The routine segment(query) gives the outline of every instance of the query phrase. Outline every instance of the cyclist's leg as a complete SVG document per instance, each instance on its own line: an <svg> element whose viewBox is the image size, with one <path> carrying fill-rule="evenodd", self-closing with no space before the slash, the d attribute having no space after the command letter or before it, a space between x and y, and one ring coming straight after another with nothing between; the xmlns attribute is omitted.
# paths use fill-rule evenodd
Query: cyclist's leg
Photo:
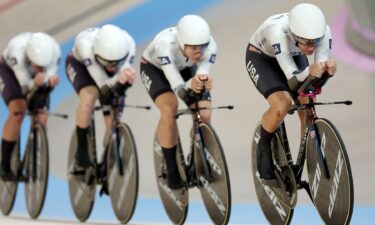
<svg viewBox="0 0 375 225"><path fill-rule="evenodd" d="M2 157L0 169L0 175L4 180L13 178L13 174L11 173L10 160L11 155L15 145L18 139L20 132L21 125L25 114L26 108L26 101L21 98L16 99L12 100L8 103L8 108L9 114L3 128L2 142L1 145L2 153Z"/></svg>
<svg viewBox="0 0 375 225"><path fill-rule="evenodd" d="M174 117L177 111L178 105L178 100L165 76L164 72L146 61L146 60L142 58L141 63L141 75L143 83L149 94L160 111L160 117L157 128L157 134L160 145L162 147L162 151L166 161L167 171L168 186L175 189L183 186L176 162L176 152L178 140L178 129L176 120Z"/></svg>
<svg viewBox="0 0 375 225"><path fill-rule="evenodd" d="M99 92L96 86L95 87L95 82L87 70L85 65L82 64L76 60L70 55L68 55L66 61L66 73L68 78L72 84L76 92L79 96L80 100L79 104L76 110L76 129L78 141L78 149L75 156L77 164L82 167L87 167L91 165L88 154L87 147L87 139L88 129L91 121L92 113L94 108L95 102L98 98Z"/></svg>
<svg viewBox="0 0 375 225"><path fill-rule="evenodd" d="M4 101L8 108L8 116L3 127L2 140L1 148L2 150L2 157L0 169L0 172L3 178L11 178L10 161L11 155L15 145L19 137L21 125L26 111L26 103L24 95L23 95L19 84L17 80L13 71L4 63L0 63L0 77L3 83L3 88L1 93Z"/></svg>
<svg viewBox="0 0 375 225"><path fill-rule="evenodd" d="M269 185L277 185L275 175L273 169L273 165L271 147L271 141L274 135L273 134L281 123L287 112L292 101L288 92L289 90L285 76L278 63L277 60L261 53L252 46L249 46L246 54L246 68L253 83L257 89L267 100L270 106L270 107L264 114L262 118L262 122L261 136L258 144L257 157L257 167L262 180Z"/></svg>
<svg viewBox="0 0 375 225"><path fill-rule="evenodd" d="M98 97L98 89L94 86L87 86L82 88L79 93L80 101L76 111L76 129L78 140L78 149L77 153L75 157L78 166L85 168L89 167L91 164L88 153L87 139L88 131L95 103Z"/></svg>
<svg viewBox="0 0 375 225"><path fill-rule="evenodd" d="M168 182L168 186L173 189L177 189L183 186L181 178L179 173L177 164L176 159L176 154L178 139L178 130L177 123L174 117L177 111L178 103L176 95L172 92L165 92L157 97L155 100L155 104L156 104L160 111L160 118L158 123L157 132L160 144L162 148L163 154L166 161Z"/></svg>
<svg viewBox="0 0 375 225"><path fill-rule="evenodd" d="M271 107L264 113L262 118L261 135L258 145L257 160L258 164L258 170L261 178L263 178L269 185L273 185L276 181L276 179L273 168L273 164L271 148L271 142L275 132L282 122L287 113L292 101L290 96L288 92L282 91L278 91L268 96L267 100Z"/></svg>

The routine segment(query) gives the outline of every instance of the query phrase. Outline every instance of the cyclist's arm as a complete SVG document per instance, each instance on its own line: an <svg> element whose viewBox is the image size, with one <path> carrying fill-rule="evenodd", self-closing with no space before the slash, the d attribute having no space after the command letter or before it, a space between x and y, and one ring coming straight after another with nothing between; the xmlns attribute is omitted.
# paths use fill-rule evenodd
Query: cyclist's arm
<svg viewBox="0 0 375 225"><path fill-rule="evenodd" d="M217 45L214 39L211 36L210 42L205 51L203 56L202 56L201 60L198 64L197 70L196 73L198 75L209 75L212 66L215 62L217 54Z"/></svg>
<svg viewBox="0 0 375 225"><path fill-rule="evenodd" d="M28 90L32 89L35 87L34 80L29 78L30 76L29 72L24 65L13 65L11 67L18 81L23 93L24 93Z"/></svg>
<svg viewBox="0 0 375 225"><path fill-rule="evenodd" d="M317 47L315 53L314 61L317 62L324 62L330 59L331 58L332 44L332 37L331 32L329 26L327 26L326 33L323 39Z"/></svg>
<svg viewBox="0 0 375 225"><path fill-rule="evenodd" d="M331 58L332 44L332 35L329 26L327 26L326 33L324 38L318 47L317 46L315 57L315 62L324 62L325 64L325 71L329 73L328 74L332 76L336 73L337 66L335 61Z"/></svg>
<svg viewBox="0 0 375 225"><path fill-rule="evenodd" d="M157 64L158 63L166 78L171 86L171 87L176 93L182 87L186 88L186 89L191 87L186 86L186 85L175 63L171 53L170 47L168 43L163 41L160 41L156 47L155 50L156 57L158 60Z"/></svg>
<svg viewBox="0 0 375 225"><path fill-rule="evenodd" d="M129 34L128 37L128 42L127 44L129 48L129 52L127 57L124 63L120 68L120 71L122 71L127 68L128 68L132 69L134 62L134 61L136 54L136 45L134 40Z"/></svg>
<svg viewBox="0 0 375 225"><path fill-rule="evenodd" d="M14 73L21 88L23 93L27 92L30 89L34 87L34 84L33 79L30 78L30 74L27 68L25 60L26 60L26 51L22 44L18 44L18 40L13 40L4 51L4 57L8 66L11 68Z"/></svg>
<svg viewBox="0 0 375 225"><path fill-rule="evenodd" d="M170 84L173 90L176 91L180 88L183 87L187 90L188 89L190 89L190 87L187 83L186 85L179 71L176 66L172 63L170 63L168 64L161 65L161 68ZM164 58L167 60L170 60L168 59Z"/></svg>
<svg viewBox="0 0 375 225"><path fill-rule="evenodd" d="M129 34L128 36L128 40L129 52L127 57L125 61L121 66L118 71L119 71L115 76L117 77L116 81L121 83L123 82L121 81L125 79L128 84L133 84L135 76L135 72L133 68L133 65L136 53L136 45L134 40Z"/></svg>
<svg viewBox="0 0 375 225"><path fill-rule="evenodd" d="M54 53L55 51L54 59L52 64L46 68L46 73L45 71L46 76L44 82L49 84L50 86L52 83L52 87L56 85L57 84L57 80L55 85L55 82L50 83L52 77L56 76L57 78L57 71L60 63L61 57L61 50L58 44L56 42L55 49ZM52 79L56 80L55 78ZM58 78L57 79L58 81Z"/></svg>
<svg viewBox="0 0 375 225"><path fill-rule="evenodd" d="M276 59L278 62L287 79L289 80L293 78L300 82L304 81L309 74L309 72L308 67L302 70L299 70L293 59L293 57L289 52L289 41L287 35L282 32L281 28L279 29L271 29L267 32L269 32L268 37L269 35L270 42L273 48Z"/></svg>
<svg viewBox="0 0 375 225"><path fill-rule="evenodd" d="M296 90L309 74L309 67L302 70L299 70L292 56L289 52L289 41L287 35L283 31L281 27L275 26L277 27L271 27L268 29L266 31L270 44L272 47L274 52L273 52L278 63L285 75L288 81L288 85L291 90Z"/></svg>

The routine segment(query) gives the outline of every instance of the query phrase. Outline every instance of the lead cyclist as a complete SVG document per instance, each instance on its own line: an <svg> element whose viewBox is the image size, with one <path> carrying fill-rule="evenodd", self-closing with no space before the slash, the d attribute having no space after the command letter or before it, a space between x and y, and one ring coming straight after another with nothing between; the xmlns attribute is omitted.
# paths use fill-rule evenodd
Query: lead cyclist
<svg viewBox="0 0 375 225"><path fill-rule="evenodd" d="M319 78L325 73L332 77L336 71L336 62L331 58L332 42L331 30L327 24L324 15L317 5L306 3L302 3L293 7L289 13L277 14L269 17L262 23L251 37L246 50L246 67L253 84L268 102L269 107L263 115L261 121L261 136L258 143L257 154L257 169L259 173L261 182L265 185L274 186L279 186L274 173L271 148L271 141L275 132L282 122L292 104L292 100L298 103L307 103L307 97L299 97L295 90L309 75ZM304 112L299 112L301 127L303 127L303 122ZM314 56L310 65L307 56Z"/></svg>

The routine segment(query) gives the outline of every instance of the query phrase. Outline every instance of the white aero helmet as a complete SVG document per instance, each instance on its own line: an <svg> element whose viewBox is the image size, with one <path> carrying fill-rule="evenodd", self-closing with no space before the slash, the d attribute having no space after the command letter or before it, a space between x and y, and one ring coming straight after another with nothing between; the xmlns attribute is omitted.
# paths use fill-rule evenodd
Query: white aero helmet
<svg viewBox="0 0 375 225"><path fill-rule="evenodd" d="M95 56L107 61L112 62L123 60L128 55L128 51L127 40L126 32L120 28L114 25L107 24L100 28L98 32L95 37L94 42L93 48Z"/></svg>
<svg viewBox="0 0 375 225"><path fill-rule="evenodd" d="M211 35L210 33L210 29L206 21L202 18L196 15L186 15L180 19L177 25L177 39L181 48L184 49L185 45L201 45L208 44L210 40Z"/></svg>
<svg viewBox="0 0 375 225"><path fill-rule="evenodd" d="M49 35L45 33L38 32L31 35L30 39L28 41L26 48L26 54L29 60L34 64L39 66L44 67L48 66L52 64L55 56L55 45L56 43L54 39Z"/></svg>
<svg viewBox="0 0 375 225"><path fill-rule="evenodd" d="M289 28L292 34L296 41L301 42L305 44L318 44L323 38L325 34L326 30L326 23L325 18L321 10L315 5L308 3L301 3L292 8L289 14Z"/></svg>

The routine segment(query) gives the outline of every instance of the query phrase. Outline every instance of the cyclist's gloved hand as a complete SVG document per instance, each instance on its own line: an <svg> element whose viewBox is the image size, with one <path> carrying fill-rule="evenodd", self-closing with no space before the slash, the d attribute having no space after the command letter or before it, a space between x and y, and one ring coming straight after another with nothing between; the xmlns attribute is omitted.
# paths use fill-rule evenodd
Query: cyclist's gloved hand
<svg viewBox="0 0 375 225"><path fill-rule="evenodd" d="M196 94L193 90L188 87L188 84L184 83L186 84L183 84L176 88L176 90L175 90L177 94L185 103L188 102L190 101L188 100L192 98L197 95Z"/></svg>
<svg viewBox="0 0 375 225"><path fill-rule="evenodd" d="M112 87L113 94L116 96L124 96L126 91L131 85L132 84L127 83L127 82L123 84L118 82Z"/></svg>
<svg viewBox="0 0 375 225"><path fill-rule="evenodd" d="M208 79L210 78L206 75L197 75L193 77L188 81L192 82L190 83L190 87L195 93L199 93L204 89L210 89L212 86L212 79Z"/></svg>
<svg viewBox="0 0 375 225"><path fill-rule="evenodd" d="M100 92L104 99L109 99L111 96L112 91L110 87L109 86L105 84L106 85L104 85L100 88Z"/></svg>

